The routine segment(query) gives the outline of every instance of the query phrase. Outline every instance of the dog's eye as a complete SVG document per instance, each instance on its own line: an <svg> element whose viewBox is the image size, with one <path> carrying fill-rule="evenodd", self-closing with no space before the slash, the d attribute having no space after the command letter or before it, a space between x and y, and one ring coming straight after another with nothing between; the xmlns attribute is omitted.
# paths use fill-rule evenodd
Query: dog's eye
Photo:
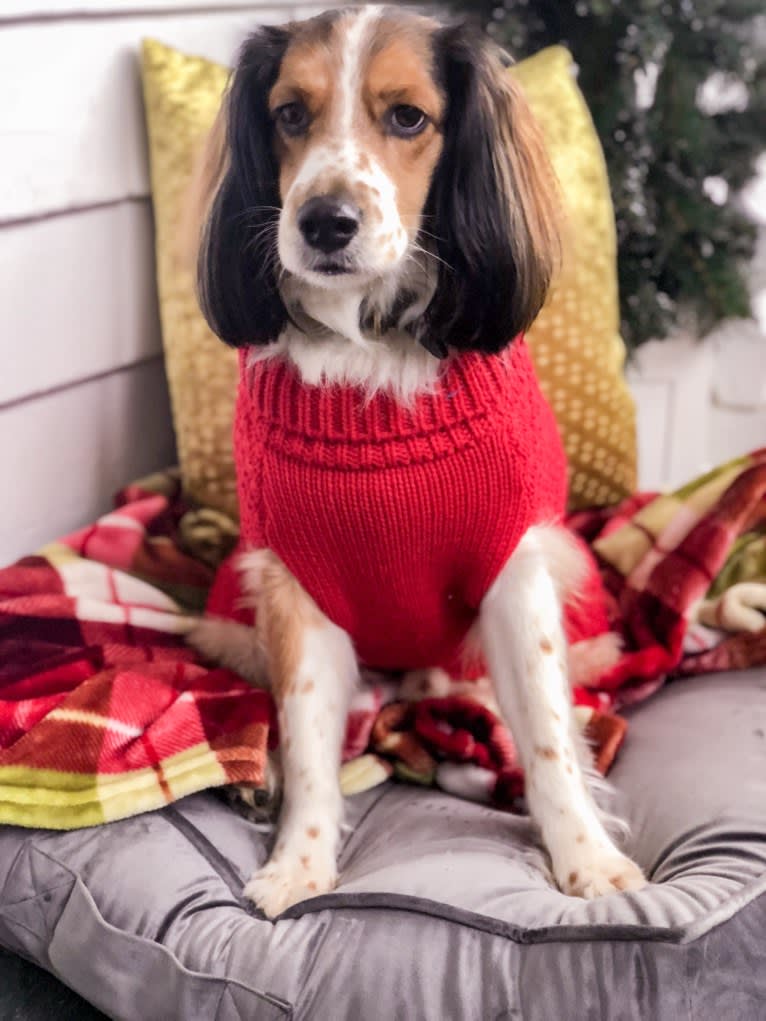
<svg viewBox="0 0 766 1021"><path fill-rule="evenodd" d="M310 120L309 112L303 103L295 101L284 105L275 111L274 118L277 124L290 136L297 136L305 133L308 128Z"/></svg>
<svg viewBox="0 0 766 1021"><path fill-rule="evenodd" d="M422 132L427 124L427 115L420 109L412 105L400 104L392 108L389 112L389 122L393 132L401 136L413 136Z"/></svg>

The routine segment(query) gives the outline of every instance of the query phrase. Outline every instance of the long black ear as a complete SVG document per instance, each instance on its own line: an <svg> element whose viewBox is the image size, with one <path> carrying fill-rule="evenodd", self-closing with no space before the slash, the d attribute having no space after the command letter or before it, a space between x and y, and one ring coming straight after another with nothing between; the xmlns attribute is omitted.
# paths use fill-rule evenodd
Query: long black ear
<svg viewBox="0 0 766 1021"><path fill-rule="evenodd" d="M225 140L219 184L202 231L198 262L198 292L201 308L212 330L225 342L235 346L267 344L277 339L288 317L277 287L277 233L280 204L278 167L273 147L273 128L268 108L268 94L277 77L290 36L286 28L267 27L258 29L243 45L224 103Z"/></svg>
<svg viewBox="0 0 766 1021"><path fill-rule="evenodd" d="M507 73L501 53L489 39L471 25L459 24L438 30L435 40L436 66L447 95L444 145L425 210L425 227L433 237L439 262L437 289L423 320L420 341L432 352L443 356L448 348L496 353L533 322L544 302L559 253L559 206L557 185L539 129L519 89Z"/></svg>

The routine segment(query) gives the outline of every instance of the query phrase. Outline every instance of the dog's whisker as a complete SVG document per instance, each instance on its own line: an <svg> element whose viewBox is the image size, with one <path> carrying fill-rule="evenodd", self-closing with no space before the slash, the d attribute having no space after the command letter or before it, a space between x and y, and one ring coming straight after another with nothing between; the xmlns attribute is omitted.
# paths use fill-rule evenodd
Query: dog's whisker
<svg viewBox="0 0 766 1021"><path fill-rule="evenodd" d="M278 242L277 234L273 231L268 229L259 229L248 233L243 231L243 244L249 251L257 244L267 244L276 247Z"/></svg>
<svg viewBox="0 0 766 1021"><path fill-rule="evenodd" d="M276 214L277 219L282 210L280 206L272 205L253 205L249 206L245 206L238 214L238 216L246 218L263 212L270 212Z"/></svg>
<svg viewBox="0 0 766 1021"><path fill-rule="evenodd" d="M455 272L454 268L444 259L431 251L418 245L417 243L413 243L412 248L415 253L422 255L435 262L442 265L452 273Z"/></svg>
<svg viewBox="0 0 766 1021"><path fill-rule="evenodd" d="M265 225L259 228L253 233L252 237L248 238L245 244L245 250L251 253L255 256L259 255L263 256L276 257L278 223Z"/></svg>
<svg viewBox="0 0 766 1021"><path fill-rule="evenodd" d="M418 233L418 234L431 239L438 242L445 242L446 239L421 228Z"/></svg>
<svg viewBox="0 0 766 1021"><path fill-rule="evenodd" d="M279 225L279 215L274 215L266 219L262 218L258 213L251 210L246 210L235 215L231 218L245 231L253 229L278 229Z"/></svg>
<svg viewBox="0 0 766 1021"><path fill-rule="evenodd" d="M257 255L264 255L276 251L276 239L272 236L261 234L252 238L245 242L244 247L245 251Z"/></svg>

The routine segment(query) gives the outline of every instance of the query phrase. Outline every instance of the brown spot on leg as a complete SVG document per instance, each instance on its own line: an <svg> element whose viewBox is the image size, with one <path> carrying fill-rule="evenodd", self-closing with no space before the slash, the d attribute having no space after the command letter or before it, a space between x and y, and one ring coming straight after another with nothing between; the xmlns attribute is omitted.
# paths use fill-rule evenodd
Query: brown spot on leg
<svg viewBox="0 0 766 1021"><path fill-rule="evenodd" d="M573 871L569 873L568 882L571 887L577 882L578 876L578 871Z"/></svg>
<svg viewBox="0 0 766 1021"><path fill-rule="evenodd" d="M301 856L300 860L301 864L304 869L310 869L310 858L307 856Z"/></svg>
<svg viewBox="0 0 766 1021"><path fill-rule="evenodd" d="M551 641L548 637L544 637L540 643L540 648L543 653L547 655L552 654L554 650L554 647Z"/></svg>
<svg viewBox="0 0 766 1021"><path fill-rule="evenodd" d="M317 890L317 886L316 882L312 881L311 881L307 883L307 888L312 891L316 891Z"/></svg>
<svg viewBox="0 0 766 1021"><path fill-rule="evenodd" d="M535 746L535 754L549 761L555 760L559 757L557 751L553 748L549 746Z"/></svg>
<svg viewBox="0 0 766 1021"><path fill-rule="evenodd" d="M579 845L585 842L585 835L581 833L577 836L576 841Z"/></svg>
<svg viewBox="0 0 766 1021"><path fill-rule="evenodd" d="M627 883L624 877L618 874L610 878L609 881L617 890L624 891L627 887Z"/></svg>
<svg viewBox="0 0 766 1021"><path fill-rule="evenodd" d="M307 829L307 835L312 839L318 838L319 834L319 828L316 826L312 826Z"/></svg>
<svg viewBox="0 0 766 1021"><path fill-rule="evenodd" d="M300 691L305 694L309 693L314 690L315 685L313 681L307 681L303 686Z"/></svg>

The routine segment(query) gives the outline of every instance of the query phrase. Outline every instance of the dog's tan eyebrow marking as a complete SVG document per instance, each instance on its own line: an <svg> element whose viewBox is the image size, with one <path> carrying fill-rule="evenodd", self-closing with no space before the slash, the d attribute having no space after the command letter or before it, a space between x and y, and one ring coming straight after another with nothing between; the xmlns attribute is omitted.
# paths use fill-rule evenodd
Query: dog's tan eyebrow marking
<svg viewBox="0 0 766 1021"><path fill-rule="evenodd" d="M281 64L277 80L272 87L269 98L269 104L272 111L279 106L297 100L304 102L313 115L331 102L337 79L337 65L340 55L338 51L342 40L339 36L338 27L342 20L342 11L331 11L304 22L297 22L291 25L291 37Z"/></svg>
<svg viewBox="0 0 766 1021"><path fill-rule="evenodd" d="M416 106L422 109L436 122L440 121L444 110L444 98L431 73L430 39L427 35L417 36L411 33L400 37L395 37L372 50L367 68L364 89L366 104L373 109L399 102Z"/></svg>
<svg viewBox="0 0 766 1021"><path fill-rule="evenodd" d="M309 104L312 98L312 92L308 89L295 82L285 81L280 80L273 87L269 97L269 108L272 113L285 103L295 101L303 101Z"/></svg>
<svg viewBox="0 0 766 1021"><path fill-rule="evenodd" d="M283 60L279 75L269 95L269 106L272 112L281 105L298 100L303 101L314 114L330 100L333 90L333 81L327 53L311 44L290 45Z"/></svg>
<svg viewBox="0 0 766 1021"><path fill-rule="evenodd" d="M422 86L414 85L404 85L383 89L378 94L379 99L389 104L402 103L411 103L415 106L417 98L426 98L419 95L423 91Z"/></svg>

